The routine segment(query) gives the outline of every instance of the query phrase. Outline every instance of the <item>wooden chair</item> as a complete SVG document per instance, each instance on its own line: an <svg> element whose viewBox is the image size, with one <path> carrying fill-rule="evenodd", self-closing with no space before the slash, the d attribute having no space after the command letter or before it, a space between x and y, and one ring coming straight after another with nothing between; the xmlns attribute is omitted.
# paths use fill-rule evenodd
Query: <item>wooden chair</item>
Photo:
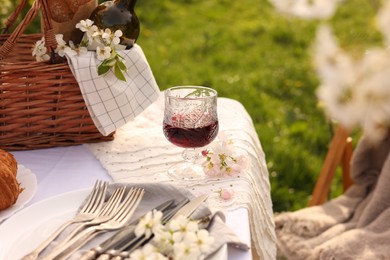
<svg viewBox="0 0 390 260"><path fill-rule="evenodd" d="M350 163L352 155L353 150L352 145L352 140L349 135L349 131L339 126L336 130L329 147L329 149L319 176L312 194L311 200L309 202L309 206L320 205L327 201L329 193L333 178L338 166L341 166L343 185L343 190L346 191L353 183L353 182L350 176Z"/></svg>

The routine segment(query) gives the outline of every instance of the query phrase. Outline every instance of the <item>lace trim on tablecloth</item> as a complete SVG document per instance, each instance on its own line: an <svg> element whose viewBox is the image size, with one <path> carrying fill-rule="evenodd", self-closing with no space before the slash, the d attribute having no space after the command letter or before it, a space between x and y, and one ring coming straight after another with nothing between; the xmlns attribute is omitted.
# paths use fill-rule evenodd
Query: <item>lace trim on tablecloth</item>
<svg viewBox="0 0 390 260"><path fill-rule="evenodd" d="M183 149L173 145L166 140L162 132L163 110L163 99L161 95L158 101L153 104L131 122L117 130L114 141L86 145L101 163L115 182L129 182L133 183L160 182L172 183L181 187L185 187L195 195L209 194L208 202L211 209L228 211L243 207L249 209L250 225L252 241L257 253L263 259L276 259L276 239L274 228L272 204L270 196L270 188L269 177L264 154L258 137L250 117L243 106L238 102L231 99L218 98L218 113L220 129L218 133L223 134L233 141L235 147L250 157L250 166L238 176L226 178L207 179L205 182L183 183L170 178L166 173L169 167L182 160L181 154ZM234 189L234 198L230 201L225 201L220 198L219 191L228 188Z"/></svg>

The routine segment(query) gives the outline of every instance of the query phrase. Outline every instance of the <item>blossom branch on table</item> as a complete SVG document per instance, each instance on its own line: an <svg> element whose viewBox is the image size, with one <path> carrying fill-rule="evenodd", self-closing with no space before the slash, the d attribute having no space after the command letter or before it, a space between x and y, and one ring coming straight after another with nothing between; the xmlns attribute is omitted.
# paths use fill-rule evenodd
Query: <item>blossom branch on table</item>
<svg viewBox="0 0 390 260"><path fill-rule="evenodd" d="M318 27L317 32L314 51L314 60L317 73L321 82L317 92L320 103L325 109L327 115L347 128L359 127L363 129L365 136L373 142L381 141L388 133L390 125L390 48L380 47L368 49L360 60L353 60L338 44L336 38L328 25L323 24ZM271 0L277 9L284 13L304 18L329 18L333 15L340 0ZM390 45L390 1L386 0L377 14L376 19L378 28L383 35L385 47Z"/></svg>
<svg viewBox="0 0 390 260"><path fill-rule="evenodd" d="M233 145L233 141L228 139L224 136L221 135L221 142L214 142L213 146L207 150L202 151L203 157L207 160L202 164L205 172L209 177L222 177L235 176L237 175L247 168L248 163L248 159L246 155L238 154L235 150Z"/></svg>
<svg viewBox="0 0 390 260"><path fill-rule="evenodd" d="M103 30L92 24L94 22L88 19L86 20L81 20L75 27L85 33L79 45L76 46L71 40L68 45L63 39L63 35L59 34L55 35L57 43L57 47L55 51L60 57L64 57L66 55L69 57L85 54L89 50L96 50L96 58L103 62L97 67L98 75L103 75L113 68L117 78L125 82L126 80L124 73L127 69L123 59L116 50L125 48L120 43L120 37L124 34L119 30L113 32L109 29ZM42 39L36 42L31 55L35 56L37 61L45 61L50 59L50 57L47 53L47 49L45 45L45 41L42 36Z"/></svg>
<svg viewBox="0 0 390 260"><path fill-rule="evenodd" d="M163 215L161 211L154 210L147 213L138 223L135 230L135 234L138 238L144 235L147 238L154 236L150 243L136 250L130 254L130 260L153 259L180 259L197 260L206 253L214 242L214 238L209 233L206 229L200 229L197 223L181 215L174 219L163 225L162 220Z"/></svg>

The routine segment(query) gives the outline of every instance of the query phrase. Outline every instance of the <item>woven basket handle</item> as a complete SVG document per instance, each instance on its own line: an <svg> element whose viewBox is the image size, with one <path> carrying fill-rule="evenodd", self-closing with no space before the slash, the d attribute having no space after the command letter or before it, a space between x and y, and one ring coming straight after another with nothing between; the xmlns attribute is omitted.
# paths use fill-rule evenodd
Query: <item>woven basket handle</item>
<svg viewBox="0 0 390 260"><path fill-rule="evenodd" d="M19 15L25 6L26 6L27 0L22 0L15 10L7 19L5 23L5 28L3 28L3 34L8 33L10 28L12 27L16 20Z"/></svg>
<svg viewBox="0 0 390 260"><path fill-rule="evenodd" d="M20 23L10 35L0 48L0 60L4 59L11 52L13 47L16 43L18 39L36 16L41 9L42 15L43 27L46 47L48 47L51 53L54 53L54 49L56 48L57 44L54 32L51 24L48 3L49 0L35 0L26 15ZM22 2L18 8L24 3ZM13 15L17 12L16 10Z"/></svg>

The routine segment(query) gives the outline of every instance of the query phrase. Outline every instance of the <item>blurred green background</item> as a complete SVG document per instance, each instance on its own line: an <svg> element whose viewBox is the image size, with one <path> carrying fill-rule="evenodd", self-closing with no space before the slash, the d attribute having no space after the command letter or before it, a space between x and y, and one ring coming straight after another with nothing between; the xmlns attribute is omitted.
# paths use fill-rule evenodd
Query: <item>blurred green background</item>
<svg viewBox="0 0 390 260"><path fill-rule="evenodd" d="M176 85L191 84L208 86L216 89L220 96L236 99L243 104L251 116L265 153L271 182L274 211L295 210L306 206L323 162L331 136L331 127L319 105L315 93L319 82L312 65L310 50L319 21L307 21L283 16L276 11L267 0L242 0L238 1L218 0L174 0L168 1L138 0L135 10L141 22L141 33L137 43L143 48L161 90ZM364 54L364 49L381 43L381 36L375 28L374 16L379 2L371 0L344 1L338 10L336 16L329 21L339 39L341 45L356 58ZM0 0L0 29L4 24L4 20L19 2L12 0ZM39 32L39 18L28 28L27 33ZM331 196L337 196L341 191L341 186L336 179ZM358 133L354 133L354 141L358 140Z"/></svg>

